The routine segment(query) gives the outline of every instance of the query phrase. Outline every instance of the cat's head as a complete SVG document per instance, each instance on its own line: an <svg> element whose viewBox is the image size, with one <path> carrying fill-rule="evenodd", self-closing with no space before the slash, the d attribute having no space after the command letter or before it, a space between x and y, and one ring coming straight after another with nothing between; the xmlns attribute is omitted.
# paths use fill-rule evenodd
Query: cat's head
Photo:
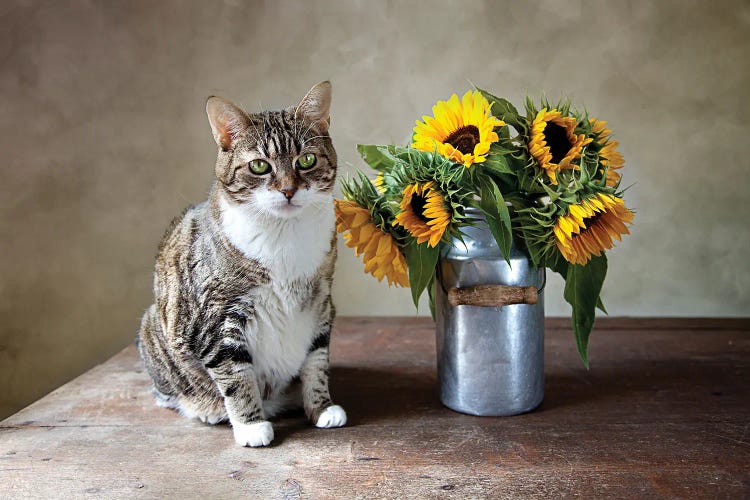
<svg viewBox="0 0 750 500"><path fill-rule="evenodd" d="M307 210L329 209L337 166L337 157L328 133L331 95L331 85L327 81L315 85L297 105L280 111L266 111L254 114L246 112L225 99L213 96L208 99L206 109L213 135L219 148L215 171L217 180L217 186L232 203L242 204L252 213L262 217L293 218L302 215Z"/></svg>

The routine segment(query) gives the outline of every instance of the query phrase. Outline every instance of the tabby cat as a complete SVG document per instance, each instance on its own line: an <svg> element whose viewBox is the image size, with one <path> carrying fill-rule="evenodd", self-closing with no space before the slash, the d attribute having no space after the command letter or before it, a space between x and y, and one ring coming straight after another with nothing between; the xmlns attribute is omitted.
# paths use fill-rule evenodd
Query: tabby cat
<svg viewBox="0 0 750 500"><path fill-rule="evenodd" d="M337 156L328 133L331 90L329 81L315 85L296 107L250 115L221 97L210 97L205 107L218 149L214 182L207 201L188 208L172 222L159 246L154 275L154 301L142 318L138 341L140 354L152 379L157 404L179 411L182 415L211 424L230 420L236 442L244 446L267 446L274 438L272 424L266 420L286 409L302 406L311 422L322 429L346 425L346 412L331 401L328 385L329 343L334 314L330 288L336 255L332 194L337 168Z"/></svg>

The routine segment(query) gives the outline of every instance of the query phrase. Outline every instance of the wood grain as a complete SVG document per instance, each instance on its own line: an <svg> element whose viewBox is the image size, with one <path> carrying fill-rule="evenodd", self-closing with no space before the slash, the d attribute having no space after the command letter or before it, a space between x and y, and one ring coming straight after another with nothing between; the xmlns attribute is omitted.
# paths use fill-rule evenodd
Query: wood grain
<svg viewBox="0 0 750 500"><path fill-rule="evenodd" d="M0 423L0 498L152 498L156 497L259 498L529 498L570 496L632 498L740 498L750 496L750 321L746 319L611 319L598 321L591 343L591 370L585 370L577 358L568 319L548 319L546 326L546 397L538 411L516 417L490 418L466 416L443 408L437 400L433 324L424 318L343 318L338 321L332 344L332 392L349 413L350 425L342 429L320 430L309 427L300 414L277 420L275 445L266 449L248 449L235 446L228 426L206 426L155 406L148 391L149 383L132 347Z"/></svg>

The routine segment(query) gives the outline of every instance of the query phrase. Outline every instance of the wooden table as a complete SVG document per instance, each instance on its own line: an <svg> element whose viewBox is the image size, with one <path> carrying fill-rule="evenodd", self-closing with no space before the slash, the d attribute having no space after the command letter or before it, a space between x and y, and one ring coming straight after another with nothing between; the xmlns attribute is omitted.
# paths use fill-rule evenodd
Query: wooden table
<svg viewBox="0 0 750 500"><path fill-rule="evenodd" d="M546 399L537 411L517 417L485 418L462 415L442 407L437 398L433 324L420 318L343 318L338 321L332 347L333 397L347 409L351 424L342 429L320 430L309 427L300 415L276 422L276 442L266 450L236 447L228 426L207 426L153 405L146 376L132 346L23 410L0 423L0 498L154 498L405 498L512 498L545 496L711 498L750 498L750 320L600 319L592 338L590 371L585 371L577 357L567 320L548 319L546 342Z"/></svg>

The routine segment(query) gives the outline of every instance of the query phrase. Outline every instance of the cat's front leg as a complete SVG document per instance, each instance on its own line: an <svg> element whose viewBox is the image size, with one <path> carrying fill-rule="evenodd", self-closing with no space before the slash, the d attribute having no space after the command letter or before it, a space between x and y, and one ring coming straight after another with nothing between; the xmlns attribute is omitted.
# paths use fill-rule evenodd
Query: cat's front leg
<svg viewBox="0 0 750 500"><path fill-rule="evenodd" d="M345 426L347 419L347 414L341 406L333 404L330 397L328 381L329 351L331 320L322 325L313 342L300 373L304 409L307 416L314 425L320 428L329 428Z"/></svg>
<svg viewBox="0 0 750 500"><path fill-rule="evenodd" d="M272 424L266 420L263 412L261 395L254 370L252 357L244 342L232 335L225 336L218 346L205 356L204 365L221 392L230 422L232 426L235 440L240 445L253 447L266 446L272 442L274 436Z"/></svg>

